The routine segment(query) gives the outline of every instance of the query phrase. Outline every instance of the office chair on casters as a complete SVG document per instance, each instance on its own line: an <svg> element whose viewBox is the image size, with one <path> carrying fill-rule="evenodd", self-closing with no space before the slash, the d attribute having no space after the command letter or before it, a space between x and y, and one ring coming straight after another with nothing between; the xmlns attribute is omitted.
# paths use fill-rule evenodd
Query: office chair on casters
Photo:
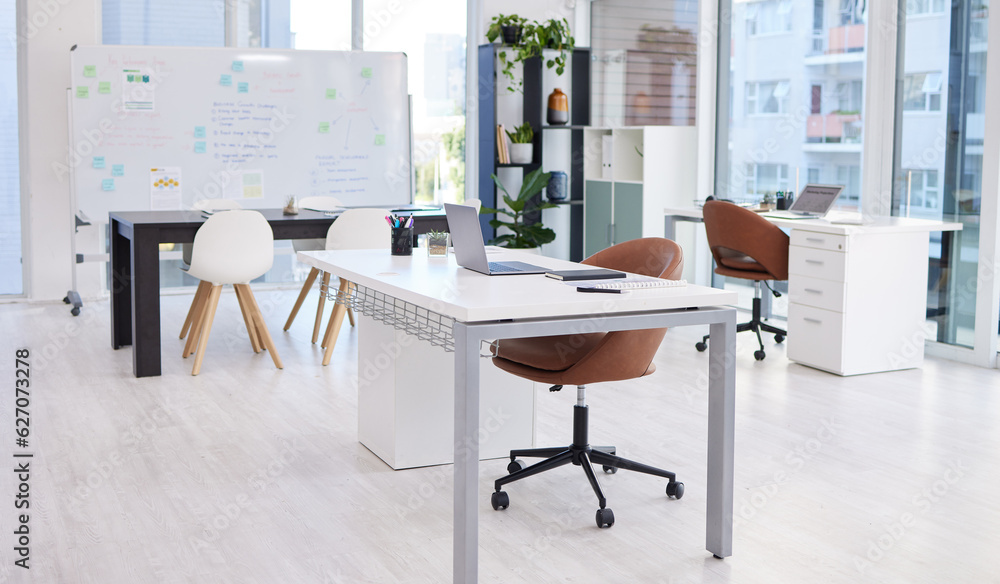
<svg viewBox="0 0 1000 584"><path fill-rule="evenodd" d="M703 217L710 249L717 265L715 272L721 275L751 280L755 283L751 321L737 325L737 332L750 330L755 332L760 347L753 355L758 362L766 357L760 331L774 334L775 343L781 343L787 335L786 331L763 322L761 316L761 283L770 280L788 280L789 237L776 226L754 212L731 203L719 201L706 201L703 210ZM706 349L709 335L705 335L702 341L696 344L696 348L700 353ZM771 290L776 297L780 295L777 291Z"/></svg>
<svg viewBox="0 0 1000 584"><path fill-rule="evenodd" d="M598 499L599 506L596 516L597 527L611 527L614 523L613 511L606 506L606 499L591 464L601 464L605 473L614 474L619 469L630 470L669 479L665 494L676 499L683 497L684 487L674 473L617 456L614 446L590 446L588 442L588 407L585 402L585 385L602 382L628 380L651 374L655 369L652 360L665 334L666 328L574 334L531 338L502 339L495 345L493 361L497 367L522 378L552 385L551 391L558 391L564 385L577 385L577 402L574 408L573 439L572 445L552 448L511 450L507 476L497 479L490 503L496 511L509 507L509 496L502 489L503 485L570 463L582 467ZM682 250L675 242L662 238L645 238L628 241L608 248L584 260L584 264L670 279L680 279L683 263ZM540 457L545 459L529 467L520 457Z"/></svg>

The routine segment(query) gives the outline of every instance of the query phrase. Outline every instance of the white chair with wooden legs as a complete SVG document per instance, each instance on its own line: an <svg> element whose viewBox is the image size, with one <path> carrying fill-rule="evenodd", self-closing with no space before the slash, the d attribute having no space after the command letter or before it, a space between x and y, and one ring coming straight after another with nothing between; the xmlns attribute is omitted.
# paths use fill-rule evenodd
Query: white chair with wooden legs
<svg viewBox="0 0 1000 584"><path fill-rule="evenodd" d="M269 351L275 366L279 369L283 367L261 313L248 283L264 274L272 267L274 254L272 229L260 212L248 210L234 210L213 215L196 232L189 274L210 285L209 293L195 302L194 313L183 357L196 353L192 373L196 376L200 371L222 287L225 283L233 285L249 335L251 346L255 352L265 349Z"/></svg>
<svg viewBox="0 0 1000 584"><path fill-rule="evenodd" d="M471 206L475 208L479 212L482 206L482 203L480 199L472 198L466 198L462 204L466 206Z"/></svg>
<svg viewBox="0 0 1000 584"><path fill-rule="evenodd" d="M282 330L289 331L297 314L320 272L317 268L312 267L305 281ZM342 203L334 197L323 196L316 196L300 199L299 208L328 212L342 209ZM321 237L316 239L292 240L294 252L305 251L313 251L326 249L326 239ZM319 297L312 335L312 344L317 342L327 295L321 293ZM330 274L324 272L322 280L322 289L326 290L329 286ZM348 312L352 327L354 324L353 312Z"/></svg>
<svg viewBox="0 0 1000 584"><path fill-rule="evenodd" d="M231 199L204 199L197 201L191 206L194 211L216 211L242 209L242 205L238 201ZM202 281L198 286L180 333L179 338L184 339L188 332L195 312L195 306L201 301L206 299L211 287L209 283ZM193 243L181 243L182 259L186 269L190 266Z"/></svg>
<svg viewBox="0 0 1000 584"><path fill-rule="evenodd" d="M389 253L391 234L391 229L385 219L388 212L384 209L348 209L328 229L325 250L382 249ZM322 364L328 366L345 314L349 312L344 304L336 303L330 317L321 346L325 349ZM353 284L341 278L339 289L339 297L349 297L353 289ZM321 291L330 290L327 285Z"/></svg>

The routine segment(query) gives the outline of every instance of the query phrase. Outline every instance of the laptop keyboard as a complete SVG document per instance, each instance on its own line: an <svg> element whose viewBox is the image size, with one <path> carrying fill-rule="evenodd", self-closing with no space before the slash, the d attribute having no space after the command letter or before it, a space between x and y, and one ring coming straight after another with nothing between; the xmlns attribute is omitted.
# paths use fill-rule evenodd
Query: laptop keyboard
<svg viewBox="0 0 1000 584"><path fill-rule="evenodd" d="M509 266L498 262L488 262L490 273L515 272L523 271L518 268Z"/></svg>

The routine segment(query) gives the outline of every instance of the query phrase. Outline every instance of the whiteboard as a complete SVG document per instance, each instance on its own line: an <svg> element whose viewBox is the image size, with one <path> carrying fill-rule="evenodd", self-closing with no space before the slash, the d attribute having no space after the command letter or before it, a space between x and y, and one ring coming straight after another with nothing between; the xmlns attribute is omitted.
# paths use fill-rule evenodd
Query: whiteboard
<svg viewBox="0 0 1000 584"><path fill-rule="evenodd" d="M195 201L207 198L234 198L247 208L282 208L288 196L334 195L346 206L407 204L411 201L410 134L406 54L399 53L133 46L78 46L71 51L70 142L66 160L52 164L55 173L71 179L78 208L94 220L102 221L109 211L190 208Z"/></svg>

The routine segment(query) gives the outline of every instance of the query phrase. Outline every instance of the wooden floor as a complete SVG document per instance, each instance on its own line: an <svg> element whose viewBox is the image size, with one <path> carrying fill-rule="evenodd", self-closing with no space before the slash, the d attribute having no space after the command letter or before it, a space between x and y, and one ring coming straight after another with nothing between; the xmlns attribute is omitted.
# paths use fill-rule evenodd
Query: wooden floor
<svg viewBox="0 0 1000 584"><path fill-rule="evenodd" d="M31 349L30 572L14 566L15 472L0 472L0 582L67 583L450 583L451 557L451 466L393 471L357 442L356 331L345 325L330 367L320 367L322 352L310 343L311 316L308 303L289 333L280 330L297 291L258 292L258 299L286 368L278 372L266 353L252 354L232 289L223 293L201 374L193 378L177 335L191 296L163 296L163 377L136 380L131 373L131 349L110 349L108 303L88 303L76 319L64 305L0 304L3 392L0 427L8 470L15 459L13 368L15 348ZM673 469L687 486L683 500L667 500L664 480L623 472L601 478L617 524L603 531L594 524L596 501L580 468L569 466L507 487L512 507L497 513L488 504L492 480L505 473L505 459L481 464L480 569L482 582L525 583L553 582L604 583L1000 582L1000 373L930 358L923 369L844 379L790 363L770 339L765 362L754 362L750 338L741 333L737 361L736 478L734 556L720 562L705 551L706 357L692 348L702 329L671 329L658 354L656 374L640 381L588 387L593 443L615 444L621 455ZM575 391L542 392L537 395L539 445L568 444Z"/></svg>

